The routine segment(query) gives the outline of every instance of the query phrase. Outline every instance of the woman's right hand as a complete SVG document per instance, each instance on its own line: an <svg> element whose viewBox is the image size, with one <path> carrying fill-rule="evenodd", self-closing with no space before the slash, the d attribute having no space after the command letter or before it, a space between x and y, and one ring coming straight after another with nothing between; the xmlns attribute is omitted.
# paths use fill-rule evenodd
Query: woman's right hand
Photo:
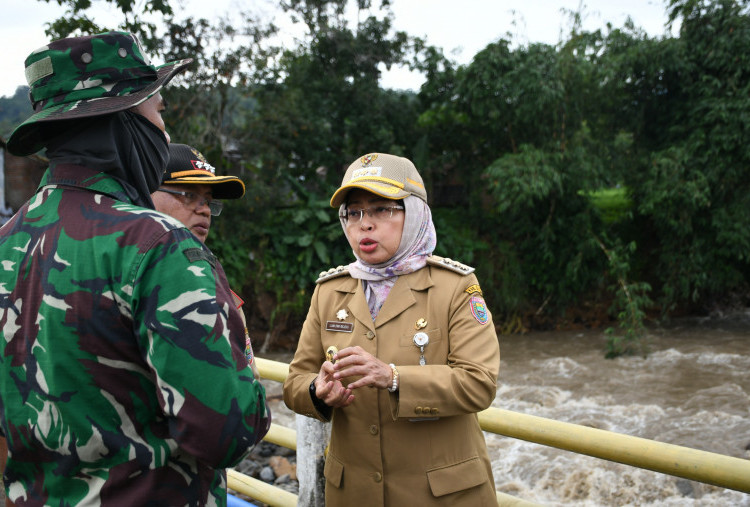
<svg viewBox="0 0 750 507"><path fill-rule="evenodd" d="M315 381L315 395L327 405L334 408L339 408L348 406L353 402L355 397L352 393L352 390L344 387L341 381L333 378L334 369L333 364L329 361L325 361L321 366L319 373Z"/></svg>

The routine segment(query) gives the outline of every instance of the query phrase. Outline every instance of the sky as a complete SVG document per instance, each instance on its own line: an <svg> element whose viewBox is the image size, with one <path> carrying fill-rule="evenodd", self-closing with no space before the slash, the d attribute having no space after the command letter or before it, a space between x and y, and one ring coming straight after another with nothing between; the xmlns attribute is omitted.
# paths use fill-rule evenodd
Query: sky
<svg viewBox="0 0 750 507"><path fill-rule="evenodd" d="M460 64L467 64L477 52L500 38L507 38L515 44L525 45L536 42L555 44L566 37L571 25L569 12L580 10L583 14L583 28L589 30L604 29L608 21L615 27L622 27L628 17L650 36L667 35L665 0L391 0L394 16L394 28L426 39L429 44L442 47L446 55ZM0 0L0 34L3 50L0 54L0 96L12 96L19 85L26 85L23 63L28 54L47 43L44 25L62 15L66 11L53 0L49 3L42 0ZM250 10L263 19L275 21L286 34L293 34L296 29L286 17L275 9L276 2L266 0L171 0L176 12L212 20L239 10ZM394 69L384 73L381 83L384 87L416 90L422 83L421 77L402 69ZM100 0L93 0L93 7L87 12L97 23L115 25L119 22L110 3ZM142 5L144 0L136 0L137 5Z"/></svg>

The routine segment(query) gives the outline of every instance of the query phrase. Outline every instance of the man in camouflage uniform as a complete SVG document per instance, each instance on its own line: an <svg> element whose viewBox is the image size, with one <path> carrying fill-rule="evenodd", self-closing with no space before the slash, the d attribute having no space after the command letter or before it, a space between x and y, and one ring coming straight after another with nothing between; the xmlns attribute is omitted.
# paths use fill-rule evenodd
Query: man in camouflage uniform
<svg viewBox="0 0 750 507"><path fill-rule="evenodd" d="M239 199L245 195L245 183L235 175L216 175L215 167L208 162L202 153L190 146L184 144L170 143L169 148L170 157L161 185L152 195L155 209L173 217L178 220L194 234L200 241L205 243L211 228L212 217L219 216L223 208L223 203L219 200L230 199ZM256 378L260 379L243 310L244 301L232 290L233 300L245 326L245 351L248 362Z"/></svg>
<svg viewBox="0 0 750 507"><path fill-rule="evenodd" d="M18 505L226 505L226 477L223 469L237 464L268 430L270 419L263 390L245 361L243 324L237 312L231 311L232 297L223 270L205 246L178 222L154 210L150 194L158 188L168 157L168 140L160 113L164 108L159 90L191 60L151 66L132 34L113 32L93 36L62 39L33 52L25 62L34 114L16 129L6 143L13 154L26 155L44 148L51 164L36 194L0 230L0 334L4 348L0 361L0 428L8 441L9 455L4 477L7 497Z"/></svg>

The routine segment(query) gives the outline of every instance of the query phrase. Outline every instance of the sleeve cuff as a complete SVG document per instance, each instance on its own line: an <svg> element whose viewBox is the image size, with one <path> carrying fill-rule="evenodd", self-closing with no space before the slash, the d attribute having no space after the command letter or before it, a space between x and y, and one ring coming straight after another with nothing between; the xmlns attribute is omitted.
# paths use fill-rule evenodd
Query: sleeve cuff
<svg viewBox="0 0 750 507"><path fill-rule="evenodd" d="M332 412L332 407L329 406L316 396L315 377L309 386L309 393L313 404L316 409L319 413L326 421L330 421Z"/></svg>

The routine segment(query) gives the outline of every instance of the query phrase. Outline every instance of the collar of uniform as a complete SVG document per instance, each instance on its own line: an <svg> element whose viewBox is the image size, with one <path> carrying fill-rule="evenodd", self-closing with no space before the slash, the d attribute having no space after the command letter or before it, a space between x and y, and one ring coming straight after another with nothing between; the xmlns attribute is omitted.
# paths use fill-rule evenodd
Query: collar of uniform
<svg viewBox="0 0 750 507"><path fill-rule="evenodd" d="M37 191L41 190L45 186L65 186L79 188L106 195L116 200L132 203L132 201L127 195L123 187L116 179L109 175L93 169L82 166L71 164L59 164L55 165L51 165L45 173L42 178Z"/></svg>
<svg viewBox="0 0 750 507"><path fill-rule="evenodd" d="M359 280L349 276L329 281L326 283L335 284L334 289L339 292L343 292L352 293L356 292L358 285L360 285L360 280Z"/></svg>
<svg viewBox="0 0 750 507"><path fill-rule="evenodd" d="M428 289L434 285L433 281L430 274L430 270L425 267L406 275L402 275L398 278L406 278L410 289L419 291ZM345 292L352 293L356 292L358 286L361 285L360 280L352 277L340 278L338 285L335 286L334 290L341 292ZM329 281L328 283L333 283L333 281Z"/></svg>
<svg viewBox="0 0 750 507"><path fill-rule="evenodd" d="M430 269L426 266L409 274L407 280L411 289L419 291L426 290L434 285L431 275Z"/></svg>
<svg viewBox="0 0 750 507"><path fill-rule="evenodd" d="M401 275L392 288L387 298L376 319L375 325L378 327L386 323L399 315L409 307L417 303L417 299L413 292L420 292L425 290L432 286L433 282L430 274L430 270L423 268L405 275Z"/></svg>

